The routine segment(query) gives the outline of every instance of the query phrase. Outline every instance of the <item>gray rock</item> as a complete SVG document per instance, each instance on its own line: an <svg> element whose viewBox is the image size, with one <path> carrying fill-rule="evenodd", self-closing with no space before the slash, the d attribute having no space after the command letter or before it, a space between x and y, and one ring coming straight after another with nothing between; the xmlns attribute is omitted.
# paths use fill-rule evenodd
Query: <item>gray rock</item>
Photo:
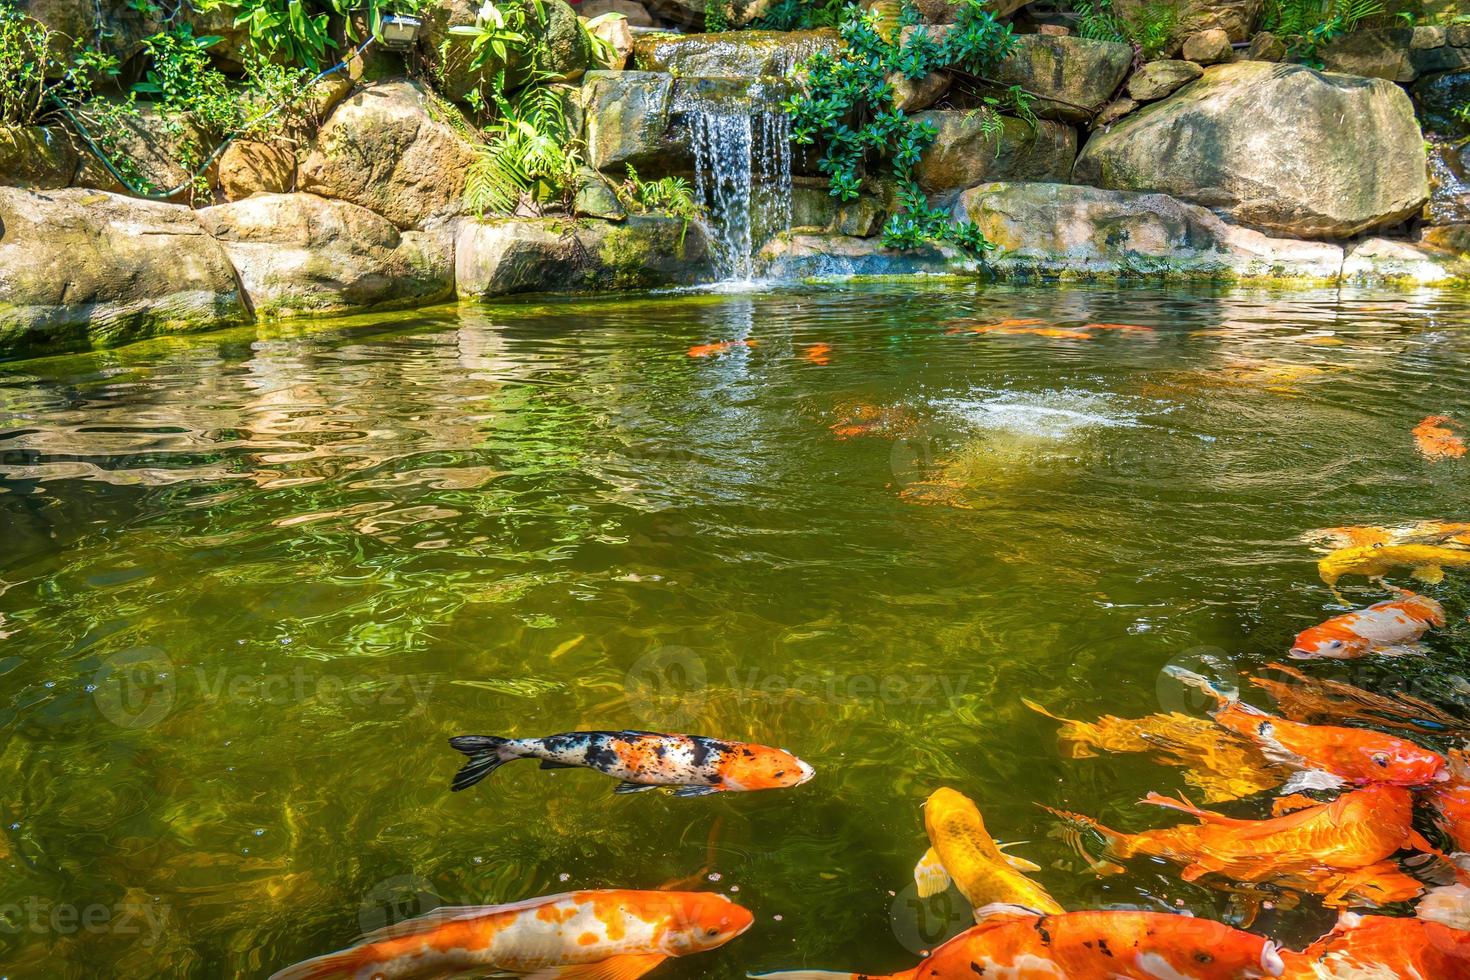
<svg viewBox="0 0 1470 980"><path fill-rule="evenodd" d="M813 279L861 276L908 276L922 274L974 274L980 267L976 261L948 247L930 245L915 250L899 251L883 248L879 239L854 237L837 234L798 234L779 235L767 243L756 258L756 266L762 275L783 279Z"/></svg>
<svg viewBox="0 0 1470 980"><path fill-rule="evenodd" d="M1190 34L1184 41L1182 52L1183 58L1201 65L1211 65L1225 62L1231 59L1233 52L1231 38L1224 29L1214 28Z"/></svg>
<svg viewBox="0 0 1470 980"><path fill-rule="evenodd" d="M1156 101L1164 98L1185 85L1203 75L1203 68L1191 61L1171 60L1160 60L1147 63L1129 79L1126 88L1129 97L1139 103Z"/></svg>
<svg viewBox="0 0 1470 980"><path fill-rule="evenodd" d="M1202 78L1171 97L1126 117L1109 130L1094 133L1079 156L1073 177L1079 182L1116 190L1157 191L1220 210L1237 222L1296 237L1343 238L1400 221L1416 213L1428 197L1424 143L1405 91L1390 82L1249 61L1210 67Z"/></svg>
<svg viewBox="0 0 1470 980"><path fill-rule="evenodd" d="M938 128L938 135L921 159L913 174L926 193L940 195L995 180L1067 181L1077 152L1077 132L1071 125L1051 120L1040 120L1034 126L1013 117L999 117L1001 128L998 136L987 133L985 116L959 110L933 110L914 114L911 118Z"/></svg>
<svg viewBox="0 0 1470 980"><path fill-rule="evenodd" d="M24 127L0 125L0 184L33 189L55 189L70 186L77 171L80 159L69 134L60 126L34 126Z"/></svg>
<svg viewBox="0 0 1470 980"><path fill-rule="evenodd" d="M250 321L229 258L186 206L138 200L79 187L41 192L0 186L0 356L114 346L155 335L212 329Z"/></svg>
<svg viewBox="0 0 1470 980"><path fill-rule="evenodd" d="M816 53L835 53L841 46L836 30L823 30L788 32L772 31L742 31L681 35L651 34L636 39L633 63L638 70L666 72L681 76L711 76L722 77L783 76Z"/></svg>
<svg viewBox="0 0 1470 980"><path fill-rule="evenodd" d="M459 212L466 172L477 156L473 130L456 108L433 95L421 81L394 81L366 86L338 106L311 142L299 170L299 190L360 205L378 213L403 230L423 227L430 219Z"/></svg>
<svg viewBox="0 0 1470 980"><path fill-rule="evenodd" d="M603 172L614 166L631 163L638 167L658 162L669 130L669 118L674 79L668 74L653 72L589 72L583 84L581 98L585 121L585 138L588 164Z"/></svg>
<svg viewBox="0 0 1470 980"><path fill-rule="evenodd" d="M279 318L381 307L418 305L453 296L453 261L448 236L442 233L402 232L380 215L351 203L304 194L260 194L241 201L199 210L197 217L204 229L220 242L239 275L252 308L259 318Z"/></svg>
<svg viewBox="0 0 1470 980"><path fill-rule="evenodd" d="M1407 83L1414 80L1418 73L1410 53L1414 31L1411 27L1378 30L1359 30L1340 35L1320 49L1319 55L1326 69L1330 71Z"/></svg>
<svg viewBox="0 0 1470 980"><path fill-rule="evenodd" d="M1246 53L1246 60L1273 62L1280 62L1286 59L1287 51L1285 43L1273 33L1263 31L1254 36Z"/></svg>
<svg viewBox="0 0 1470 980"><path fill-rule="evenodd" d="M1123 44L1072 37L1023 35L1018 37L1015 51L994 71L994 78L1003 85L1018 85L1040 97L1033 107L1037 116L1083 122L1112 97L1125 77L1133 59L1132 48Z"/></svg>
<svg viewBox="0 0 1470 980"><path fill-rule="evenodd" d="M580 179L573 206L574 213L581 216L619 221L626 217L626 211L610 184L596 171L585 167L580 175Z"/></svg>
<svg viewBox="0 0 1470 980"><path fill-rule="evenodd" d="M1336 279L1343 259L1343 248L1325 243L1271 238L1253 230L1230 225L1209 210L1160 194L1130 193L1064 184L992 183L966 191L955 205L955 218L972 220L998 249L987 257L986 265L1002 276L1056 276L1079 279L1144 277L1170 279L1298 279L1328 281Z"/></svg>
<svg viewBox="0 0 1470 980"><path fill-rule="evenodd" d="M1463 280L1470 267L1470 263L1461 262L1432 248L1424 248L1408 242L1378 238L1373 238L1352 245L1348 248L1342 269L1342 281L1353 284L1385 284L1411 286L1444 285Z"/></svg>
<svg viewBox="0 0 1470 980"><path fill-rule="evenodd" d="M702 223L661 216L631 216L623 223L590 220L509 218L461 222L455 245L456 284L460 297L488 297L527 292L566 292L628 290L690 284L710 280L714 275L709 236Z"/></svg>

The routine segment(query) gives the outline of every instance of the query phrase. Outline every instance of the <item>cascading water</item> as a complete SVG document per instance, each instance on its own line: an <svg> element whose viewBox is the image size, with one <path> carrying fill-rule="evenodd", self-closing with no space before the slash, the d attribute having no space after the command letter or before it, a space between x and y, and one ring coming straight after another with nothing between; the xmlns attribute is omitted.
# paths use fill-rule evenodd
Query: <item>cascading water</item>
<svg viewBox="0 0 1470 980"><path fill-rule="evenodd" d="M787 116L776 107L776 99L757 82L736 98L702 98L685 108L695 164L695 190L708 214L715 241L717 267L723 280L748 281L754 277L754 254L768 238L790 227L792 214L792 155Z"/></svg>

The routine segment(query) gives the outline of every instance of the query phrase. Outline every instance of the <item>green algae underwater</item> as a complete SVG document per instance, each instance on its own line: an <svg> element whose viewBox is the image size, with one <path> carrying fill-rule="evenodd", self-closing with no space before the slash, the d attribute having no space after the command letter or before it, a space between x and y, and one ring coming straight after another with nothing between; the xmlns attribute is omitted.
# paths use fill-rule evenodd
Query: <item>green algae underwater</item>
<svg viewBox="0 0 1470 980"><path fill-rule="evenodd" d="M720 950L660 966L669 980L803 966L893 972L965 925L970 912L955 891L921 902L911 872L926 846L920 802L940 785L963 791L1063 906L1194 911L1302 946L1334 921L1312 895L1273 894L1263 907L1147 860L1098 878L1042 805L1091 814L1125 831L1177 822L1135 802L1148 791L1188 791L1180 773L1141 756L1064 757L1052 721L1022 705L1024 697L1068 718L1202 709L1162 668L1204 665L1271 707L1238 676L1282 659L1295 633L1340 611L1301 535L1322 527L1470 518L1470 459L1425 460L1409 433L1428 414L1470 419L1470 294L988 286L934 280L463 306L161 340L114 351L0 365L0 924L0 974L9 977L260 976L441 904L489 904L577 888L716 888L756 913L755 928ZM655 793L619 796L600 774L509 765L473 790L451 795L452 734L533 735L599 727L685 731L786 747L816 767L816 779L795 789L682 800ZM1305 673L1422 698L1457 718L1470 714L1470 587L1454 570L1432 593L1451 613L1424 656L1299 666ZM1388 597L1361 577L1342 585L1355 606ZM1270 795L1220 807L1237 816L1266 816ZM1041 331L972 329L1035 319ZM704 357L689 347L744 340Z"/></svg>

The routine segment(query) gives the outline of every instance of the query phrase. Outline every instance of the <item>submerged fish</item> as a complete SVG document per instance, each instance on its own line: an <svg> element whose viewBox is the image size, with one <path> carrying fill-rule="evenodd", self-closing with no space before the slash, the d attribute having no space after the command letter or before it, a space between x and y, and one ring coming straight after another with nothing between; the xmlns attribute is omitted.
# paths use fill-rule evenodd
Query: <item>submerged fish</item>
<svg viewBox="0 0 1470 980"><path fill-rule="evenodd" d="M398 980L437 980L450 976L495 974L536 977L540 980L635 980L669 958L715 949L748 930L754 919L748 910L715 893L614 890L593 890L548 896L505 905L438 908L426 914L370 933L353 947L300 963L274 974L271 980L325 980L329 978L394 978Z"/></svg>
<svg viewBox="0 0 1470 980"><path fill-rule="evenodd" d="M1361 575L1381 581L1385 575L1397 568L1410 568L1412 578L1432 584L1443 581L1444 569L1470 567L1470 550L1418 544L1399 545L1364 546L1341 549L1330 553L1318 562L1319 575L1324 583L1335 588L1340 579L1347 575Z"/></svg>
<svg viewBox="0 0 1470 980"><path fill-rule="evenodd" d="M1398 526L1346 526L1320 529L1303 534L1302 540L1323 550L1330 551L1339 549L1380 545L1420 544L1470 546L1470 522L1454 522L1438 520L1426 520Z"/></svg>
<svg viewBox="0 0 1470 980"><path fill-rule="evenodd" d="M1279 786L1291 776L1292 769L1268 760L1254 742L1222 729L1211 720L1174 712L1154 714L1135 719L1104 715L1093 723L1059 718L1033 702L1023 699L1027 707L1062 723L1057 735L1066 755L1071 758L1093 757L1097 750L1124 753L1148 753L1161 764L1182 769L1185 781L1205 795L1205 802L1226 802Z"/></svg>
<svg viewBox="0 0 1470 980"><path fill-rule="evenodd" d="M693 797L728 791L737 792L798 786L814 776L813 768L787 751L766 746L697 736L634 731L585 731L522 739L469 735L450 738L450 745L470 757L453 779L452 790L458 791L474 785L505 763L521 759L540 759L542 769L589 768L621 780L614 792L619 794L640 792L658 787L678 787L673 796Z"/></svg>
<svg viewBox="0 0 1470 980"><path fill-rule="evenodd" d="M1300 953L1283 953L1286 969L1284 975L1292 980L1447 980L1470 977L1470 933L1421 919L1360 915L1345 912L1333 930Z"/></svg>
<svg viewBox="0 0 1470 980"><path fill-rule="evenodd" d="M692 346L687 350L687 356L694 358L708 357L723 354L740 347L753 348L758 345L758 341L751 339L724 341Z"/></svg>
<svg viewBox="0 0 1470 980"><path fill-rule="evenodd" d="M1027 878L1022 872L1040 870L1035 864L1004 854L988 833L976 805L961 793L949 788L939 788L925 802L924 823L932 846L916 868L914 874L920 897L928 897L946 890L951 880L974 909L997 903L1017 905L1045 913L1063 912L1062 907L1039 885Z"/></svg>
<svg viewBox="0 0 1470 980"><path fill-rule="evenodd" d="M881 406L859 402L854 402L836 406L833 413L839 420L828 427L838 439L866 436L901 438L912 434L919 429L919 419L911 410L903 406Z"/></svg>
<svg viewBox="0 0 1470 980"><path fill-rule="evenodd" d="M1094 339L1093 335L1085 330L1050 326L1021 326L1001 324L970 328L969 333L984 335L993 334L1007 336L1037 336L1052 339L1074 339L1089 340Z"/></svg>
<svg viewBox="0 0 1470 980"><path fill-rule="evenodd" d="M1464 426L1447 416L1435 415L1424 418L1412 431L1416 447L1422 456L1432 460L1465 457L1467 450L1466 439L1459 433L1464 431Z"/></svg>
<svg viewBox="0 0 1470 980"><path fill-rule="evenodd" d="M1206 679L1183 669L1165 668L1171 675L1216 697L1218 705L1211 713L1215 723L1255 742L1269 759L1301 771L1286 783L1288 793L1305 788L1332 788L1346 784L1388 784L1406 787L1422 786L1446 780L1449 775L1445 758L1408 740L1370 730L1328 725L1310 725L1274 716L1217 691Z"/></svg>
<svg viewBox="0 0 1470 980"><path fill-rule="evenodd" d="M802 355L805 360L824 367L830 363L831 345L824 343L813 343L804 345Z"/></svg>
<svg viewBox="0 0 1470 980"><path fill-rule="evenodd" d="M981 922L940 946L914 968L889 975L802 970L753 975L764 980L1034 980L1238 980L1281 976L1285 966L1281 955L1273 942L1208 919L1146 911L1083 911L1046 915L1027 914L1025 910L991 907Z"/></svg>
<svg viewBox="0 0 1470 980"><path fill-rule="evenodd" d="M1085 331L1096 330L1112 331L1139 334L1152 334L1156 332L1152 327L1131 324L1113 323L1086 323L1080 329Z"/></svg>
<svg viewBox="0 0 1470 980"><path fill-rule="evenodd" d="M1181 879L1192 882L1212 872L1240 882L1273 882L1324 895L1325 905L1349 903L1351 896L1381 904L1409 899L1421 892L1420 884L1400 871L1388 857L1401 848L1434 850L1412 827L1412 797L1406 789L1379 785L1346 793L1330 803L1304 807L1282 816L1259 820L1235 819L1195 807L1186 801L1149 794L1143 802L1183 811L1199 819L1199 823L1128 834L1107 828L1089 817L1053 810L1065 820L1098 833L1106 843L1106 856L1122 860L1141 855L1162 858L1182 866Z"/></svg>
<svg viewBox="0 0 1470 980"><path fill-rule="evenodd" d="M1036 318L1011 318L988 324L983 324L972 318L960 318L947 321L940 325L946 327L946 335L956 335L966 333L983 332L989 330L1004 330L1045 325L1046 321Z"/></svg>
<svg viewBox="0 0 1470 980"><path fill-rule="evenodd" d="M1334 617L1301 633L1296 637L1289 655L1297 659L1355 659L1374 653L1393 652L1415 643L1430 627L1444 627L1446 620L1444 607L1434 599L1406 592L1401 598L1377 603L1364 609Z"/></svg>
<svg viewBox="0 0 1470 980"><path fill-rule="evenodd" d="M1405 730L1444 735L1470 735L1470 720L1452 715L1422 699L1406 693L1386 694L1370 691L1330 678L1316 678L1286 664L1274 663L1267 667L1290 678L1286 682L1255 676L1249 681L1274 699L1281 714L1296 721L1307 722L1322 718L1337 721L1356 718L1378 725L1387 725Z"/></svg>

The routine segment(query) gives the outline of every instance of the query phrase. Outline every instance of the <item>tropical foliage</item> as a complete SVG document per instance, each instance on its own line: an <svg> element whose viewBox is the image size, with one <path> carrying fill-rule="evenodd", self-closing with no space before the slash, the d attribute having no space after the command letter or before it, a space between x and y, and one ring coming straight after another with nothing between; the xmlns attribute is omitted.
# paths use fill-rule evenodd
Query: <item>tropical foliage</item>
<svg viewBox="0 0 1470 980"><path fill-rule="evenodd" d="M1340 35L1353 30L1362 23L1385 13L1384 0L1267 0L1262 25L1283 39L1292 53L1303 60L1315 63L1318 49Z"/></svg>
<svg viewBox="0 0 1470 980"><path fill-rule="evenodd" d="M541 202L559 200L564 206L575 189L577 171L581 163L580 148L568 124L563 96L545 85L525 88L513 101L497 94L501 117L485 128L489 139L467 174L464 198L467 207L477 214L514 212L524 205L535 206Z"/></svg>

